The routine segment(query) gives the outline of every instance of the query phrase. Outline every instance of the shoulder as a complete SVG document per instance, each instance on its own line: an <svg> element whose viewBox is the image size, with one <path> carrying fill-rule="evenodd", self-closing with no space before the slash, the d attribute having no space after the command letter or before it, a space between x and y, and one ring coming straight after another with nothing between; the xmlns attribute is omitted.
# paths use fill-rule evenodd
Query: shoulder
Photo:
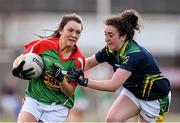
<svg viewBox="0 0 180 123"><path fill-rule="evenodd" d="M96 53L98 54L99 53L108 55L108 56L114 52L110 50L107 45L106 46L101 49L101 50Z"/></svg>
<svg viewBox="0 0 180 123"><path fill-rule="evenodd" d="M128 42L126 47L127 49L126 53L128 54L131 53L137 53L142 52L142 48L138 43L133 40Z"/></svg>
<svg viewBox="0 0 180 123"><path fill-rule="evenodd" d="M43 39L35 40L31 41L25 45L25 50L26 54L28 52L33 52L39 54L40 54L45 51L48 50L58 49L58 38L46 38L48 39Z"/></svg>
<svg viewBox="0 0 180 123"><path fill-rule="evenodd" d="M110 50L107 45L105 47L98 51L95 55L96 60L101 63L107 61L111 59L112 56L113 58L113 51Z"/></svg>
<svg viewBox="0 0 180 123"><path fill-rule="evenodd" d="M131 42L131 47L127 53L131 55L131 54L138 58L142 58L140 59L144 58L149 59L149 58L153 58L153 55L149 52L151 51L149 51L144 47L140 45L134 41Z"/></svg>
<svg viewBox="0 0 180 123"><path fill-rule="evenodd" d="M109 50L108 46L106 46L104 47L95 54L96 57L106 56L110 56L109 55L113 53L111 52L113 51Z"/></svg>
<svg viewBox="0 0 180 123"><path fill-rule="evenodd" d="M134 57L136 59L142 58L146 56L148 54L146 52L148 51L143 47L138 44L138 43L133 40L128 42L127 42L125 47L124 45L124 50L121 51L120 55L121 57L128 56Z"/></svg>

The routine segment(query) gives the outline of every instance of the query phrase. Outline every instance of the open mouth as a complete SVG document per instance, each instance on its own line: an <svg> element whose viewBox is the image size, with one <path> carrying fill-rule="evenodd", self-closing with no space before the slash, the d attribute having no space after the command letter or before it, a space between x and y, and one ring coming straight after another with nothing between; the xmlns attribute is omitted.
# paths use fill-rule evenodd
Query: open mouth
<svg viewBox="0 0 180 123"><path fill-rule="evenodd" d="M109 46L113 44L111 43L107 43L108 46L109 44Z"/></svg>
<svg viewBox="0 0 180 123"><path fill-rule="evenodd" d="M71 39L68 40L71 42L77 42L75 40Z"/></svg>

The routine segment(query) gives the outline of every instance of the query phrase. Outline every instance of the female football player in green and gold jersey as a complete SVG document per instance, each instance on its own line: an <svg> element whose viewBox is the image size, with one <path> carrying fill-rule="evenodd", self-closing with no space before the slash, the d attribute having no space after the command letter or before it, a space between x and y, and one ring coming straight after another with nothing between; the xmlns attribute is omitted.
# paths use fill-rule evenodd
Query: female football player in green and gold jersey
<svg viewBox="0 0 180 123"><path fill-rule="evenodd" d="M84 78L83 70L73 70L68 72L69 80L76 80L81 85L90 88L103 91L114 91L118 89L122 85L123 88L119 96L116 100L112 105L107 115L106 122L120 122L125 121L134 116L139 115L139 122L147 122L164 121L168 113L171 99L170 84L167 78L161 73L154 57L145 48L141 46L135 41L133 39L135 31L136 30L140 31L141 21L138 13L134 10L126 10L118 15L113 16L109 18L105 21L105 41L107 44L105 47L94 55L90 57L85 60L85 70L88 70L103 62L107 62L112 66L114 70L114 74L110 80L95 80Z"/></svg>

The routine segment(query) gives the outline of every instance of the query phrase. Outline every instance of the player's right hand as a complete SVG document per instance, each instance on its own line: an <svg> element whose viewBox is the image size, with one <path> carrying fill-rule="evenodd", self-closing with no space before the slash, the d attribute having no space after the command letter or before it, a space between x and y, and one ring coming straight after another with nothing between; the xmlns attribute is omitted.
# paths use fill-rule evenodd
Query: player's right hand
<svg viewBox="0 0 180 123"><path fill-rule="evenodd" d="M88 82L88 79L84 77L84 74L82 69L78 70L79 69L73 69L69 71L68 71L67 75L67 79L69 82L74 81L79 82L77 83L83 86L87 86Z"/></svg>
<svg viewBox="0 0 180 123"><path fill-rule="evenodd" d="M51 88L55 90L59 90L61 88L61 84L60 84L64 79L64 74L63 76L62 69L60 67L53 63L50 67L50 70L46 71L45 70L44 77L44 82L46 86Z"/></svg>
<svg viewBox="0 0 180 123"><path fill-rule="evenodd" d="M25 63L24 59L17 67L13 68L12 73L13 75L22 79L30 80L29 79L28 77L34 74L35 73L30 71L33 71L33 68L30 68L26 70L23 70L23 67Z"/></svg>

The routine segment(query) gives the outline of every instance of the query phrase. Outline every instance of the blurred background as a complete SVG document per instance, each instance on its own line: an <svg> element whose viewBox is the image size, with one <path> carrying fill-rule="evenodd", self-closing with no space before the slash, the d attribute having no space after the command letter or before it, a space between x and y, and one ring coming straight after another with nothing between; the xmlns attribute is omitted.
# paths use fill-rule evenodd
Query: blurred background
<svg viewBox="0 0 180 123"><path fill-rule="evenodd" d="M141 15L143 21L144 27L141 31L136 33L135 38L136 41L148 49L156 58L162 72L168 77L171 82L172 88L172 101L169 115L166 121L171 122L175 122L180 121L180 59L180 7L179 9L180 1L178 0L104 0L0 0L0 122L11 121L16 121L21 105L21 100L24 95L24 90L26 86L27 82L14 77L11 74L11 69L13 61L16 57L22 53L24 44L25 44L31 40L39 38L35 34L46 36L50 35L58 26L62 16L65 14L76 13L82 16L84 24L84 29L78 44L85 56L87 57L94 54L104 46L104 20L109 16L123 11L126 9L136 9ZM76 99L74 108L71 111L68 121L104 121L108 110L110 106L119 93L120 89L113 93L97 91L90 89L79 87L76 90ZM87 76L96 79L109 79L113 73L111 67L105 63L87 72ZM130 121L136 121L136 117L129 120Z"/></svg>

